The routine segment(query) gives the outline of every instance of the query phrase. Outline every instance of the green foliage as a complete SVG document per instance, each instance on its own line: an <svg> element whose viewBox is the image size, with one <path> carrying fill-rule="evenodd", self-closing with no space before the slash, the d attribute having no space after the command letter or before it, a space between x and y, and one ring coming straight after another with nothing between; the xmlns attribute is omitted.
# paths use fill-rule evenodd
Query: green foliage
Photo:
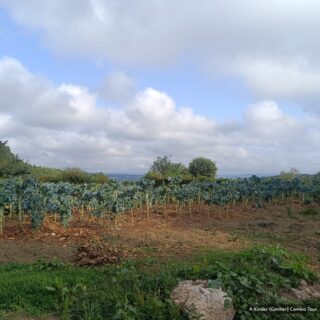
<svg viewBox="0 0 320 320"><path fill-rule="evenodd" d="M176 163L172 162L169 156L158 156L156 160L153 163L149 171L146 176L146 178L153 179L158 179L162 180L167 179L170 177L182 177L180 178L188 177L188 171L186 167L181 163Z"/></svg>
<svg viewBox="0 0 320 320"><path fill-rule="evenodd" d="M46 167L38 166L33 165L32 167L31 165L31 175L38 179L41 182L57 182L62 181L62 174L63 170L61 169L50 168Z"/></svg>
<svg viewBox="0 0 320 320"><path fill-rule="evenodd" d="M0 139L0 178L3 177L8 177L22 175L30 173L30 165L26 163L17 156L12 153L9 146L7 145L7 141L1 141Z"/></svg>
<svg viewBox="0 0 320 320"><path fill-rule="evenodd" d="M97 172L99 173L95 173L91 175L90 179L92 183L96 183L100 184L107 183L109 180L108 176L101 172Z"/></svg>
<svg viewBox="0 0 320 320"><path fill-rule="evenodd" d="M201 177L211 178L215 178L217 170L216 164L211 160L206 158L200 157L192 160L189 165L189 170L190 174L194 177L200 178Z"/></svg>
<svg viewBox="0 0 320 320"><path fill-rule="evenodd" d="M67 182L49 183L39 183L35 178L21 179L12 178L0 180L0 207L5 214L10 207L10 214L18 214L20 220L24 212L34 217L35 226L40 223L46 213L52 213L60 216L60 220L63 225L67 225L72 216L72 209L112 220L116 223L116 216L122 213L128 212L132 209L144 207L149 218L149 213L160 205L165 207L170 204L175 204L180 208L188 206L189 213L192 213L192 204L204 204L225 207L230 204L235 205L240 203L261 208L273 200L286 205L289 208L294 199L302 201L310 196L313 200L313 206L320 202L319 195L320 181L315 179L304 180L296 179L289 181L284 181L278 178L262 178L254 177L243 179L218 179L214 181L202 181L196 180L186 183L182 178L178 177L169 177L165 180L142 179L134 183L121 183L111 180L106 183L71 183ZM311 215L317 215L318 209L309 208L305 213ZM288 209L288 215L292 217L292 212ZM76 179L72 181L80 181Z"/></svg>
<svg viewBox="0 0 320 320"><path fill-rule="evenodd" d="M310 207L303 209L301 212L301 214L308 216L313 216L320 215L320 209L317 207Z"/></svg>
<svg viewBox="0 0 320 320"><path fill-rule="evenodd" d="M65 319L187 319L180 309L173 305L170 294L179 281L190 279L209 279L208 286L212 288L223 288L230 296L225 298L225 308L230 307L230 297L236 310L235 320L249 319L261 320L265 319L284 320L294 319L315 320L315 313L272 313L267 314L250 312L249 306L279 306L296 305L297 303L283 300L278 293L279 289L296 286L302 278L311 282L316 280L316 276L305 267L305 260L302 256L293 255L278 247L257 246L240 253L222 252L212 252L179 260L162 261L147 259L127 261L117 266L111 265L98 268L81 268L55 262L50 263L40 262L30 266L13 264L0 266L0 311L9 311L22 310L31 315L38 315L54 313ZM307 301L306 304L311 307L320 308L320 301Z"/></svg>
<svg viewBox="0 0 320 320"><path fill-rule="evenodd" d="M91 174L84 171L79 168L72 168L60 169L50 168L38 166L31 166L31 175L37 178L41 182L67 182L80 184L81 183L97 183L101 184L103 183L107 183L109 180L108 176L100 172Z"/></svg>
<svg viewBox="0 0 320 320"><path fill-rule="evenodd" d="M74 168L58 169L39 166L29 164L20 159L18 156L13 154L7 144L7 141L0 141L0 178L4 178L18 176L26 175L30 174L31 175L41 182L59 182L61 181L75 183L105 183L109 180L107 176L101 172L92 174L86 172L78 168Z"/></svg>
<svg viewBox="0 0 320 320"><path fill-rule="evenodd" d="M91 179L90 175L84 171L79 168L68 168L64 170L63 170L61 174L61 180L66 182L77 183L82 183L89 182Z"/></svg>
<svg viewBox="0 0 320 320"><path fill-rule="evenodd" d="M290 181L298 177L300 174L299 170L298 170L294 168L293 168L288 172L282 171L280 174L280 179L288 181Z"/></svg>
<svg viewBox="0 0 320 320"><path fill-rule="evenodd" d="M24 190L23 203L23 209L31 215L31 222L33 228L40 228L42 224L45 214L44 209L45 211L45 198L40 187L39 182L33 178L29 178L24 181L22 189Z"/></svg>

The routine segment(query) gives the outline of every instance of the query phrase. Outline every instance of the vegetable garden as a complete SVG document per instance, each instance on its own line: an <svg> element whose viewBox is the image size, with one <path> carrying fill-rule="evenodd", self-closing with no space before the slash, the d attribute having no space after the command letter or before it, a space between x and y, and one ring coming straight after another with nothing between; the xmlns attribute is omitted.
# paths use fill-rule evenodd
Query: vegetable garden
<svg viewBox="0 0 320 320"><path fill-rule="evenodd" d="M32 227L39 228L47 214L52 214L62 225L67 226L74 213L79 213L81 217L86 214L101 218L116 225L118 216L125 213L130 214L132 222L134 222L134 212L138 210L143 211L148 220L153 212L166 216L168 207L173 205L180 220L185 215L192 215L195 207L209 215L214 209L227 215L228 207L240 205L261 207L268 203L288 204L299 200L302 204L320 203L320 180L316 175L309 179L300 179L296 178L289 181L285 181L278 178L259 178L255 176L246 179L221 179L214 182L204 182L194 181L185 185L179 178L171 178L167 184L156 186L154 180L142 179L135 183L126 184L113 181L103 184L76 184L60 182L56 183L40 183L35 179L31 177L23 179L17 178L4 179L0 181L0 236L4 231L6 215L16 215L22 227L25 217L30 215Z"/></svg>

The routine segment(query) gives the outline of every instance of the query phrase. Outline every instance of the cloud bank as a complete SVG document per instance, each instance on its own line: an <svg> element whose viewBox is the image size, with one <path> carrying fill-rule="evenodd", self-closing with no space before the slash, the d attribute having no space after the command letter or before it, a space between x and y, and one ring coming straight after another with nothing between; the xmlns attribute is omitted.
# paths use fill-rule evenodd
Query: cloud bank
<svg viewBox="0 0 320 320"><path fill-rule="evenodd" d="M320 95L318 91L320 80L320 45L315 32L320 29L320 3L316 0L244 0L240 1L236 0L203 0L199 2L188 0L163 1L129 0L49 0L45 1L29 0L0 0L0 4L8 11L11 17L21 25L39 33L45 45L61 55L84 56L99 62L107 62L120 65L130 65L155 68L174 65L182 59L213 75L222 74L242 80L258 99L298 101L306 112L320 115ZM117 81L124 81L119 76Z"/></svg>
<svg viewBox="0 0 320 320"><path fill-rule="evenodd" d="M45 77L33 73L17 60L9 57L0 58L0 136L4 139L8 139L11 147L23 157L32 163L57 167L79 166L87 170L94 171L138 173L145 172L157 155L174 154L174 160L186 163L196 156L205 156L215 160L221 173L227 174L256 173L272 173L293 167L308 172L319 171L319 151L320 131L319 120L306 114L303 118L296 118L286 114L275 101L265 100L247 107L242 119L221 123L197 114L189 107L176 106L174 100L166 93L149 87L133 93L132 80L124 75L111 74L110 78L119 77L116 88L108 88L108 80L104 84L104 92L122 92L131 91L126 100L116 107L99 101L103 94L98 90L92 93L88 88L74 84L63 83L57 86Z"/></svg>

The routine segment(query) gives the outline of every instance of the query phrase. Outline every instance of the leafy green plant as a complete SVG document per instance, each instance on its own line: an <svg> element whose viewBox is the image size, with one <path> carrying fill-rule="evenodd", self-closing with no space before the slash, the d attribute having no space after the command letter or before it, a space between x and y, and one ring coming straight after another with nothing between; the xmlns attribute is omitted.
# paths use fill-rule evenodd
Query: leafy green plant
<svg viewBox="0 0 320 320"><path fill-rule="evenodd" d="M208 252L202 255L189 257L181 260L173 259L166 261L154 259L129 260L119 265L108 265L97 268L83 268L61 265L56 262L39 262L33 265L0 265L0 310L5 311L24 310L27 314L36 315L50 314L58 313L63 319L84 319L88 320L117 319L166 319L175 320L188 318L172 301L170 295L173 289L180 281L188 279L210 279L208 286L214 288L222 287L228 294L225 300L225 308L229 306L231 298L236 311L235 320L250 319L260 320L269 319L280 320L284 319L315 320L313 313L307 314L279 313L267 314L250 312L250 306L283 306L289 303L280 298L278 293L280 289L297 285L300 280L315 281L316 277L305 266L306 261L302 256L294 255L276 246L255 246L240 253L224 252ZM319 301L308 301L308 306L320 308Z"/></svg>
<svg viewBox="0 0 320 320"><path fill-rule="evenodd" d="M310 208L303 209L301 212L301 214L308 216L315 216L320 214L320 209L317 207L308 207Z"/></svg>

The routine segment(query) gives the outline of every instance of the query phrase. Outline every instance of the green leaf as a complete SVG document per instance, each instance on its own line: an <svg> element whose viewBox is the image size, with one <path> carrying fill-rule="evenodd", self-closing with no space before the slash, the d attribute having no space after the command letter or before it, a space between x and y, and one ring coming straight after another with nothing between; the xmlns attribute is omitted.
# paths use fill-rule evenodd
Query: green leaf
<svg viewBox="0 0 320 320"><path fill-rule="evenodd" d="M232 307L232 302L230 298L226 298L224 301L224 309L228 309Z"/></svg>
<svg viewBox="0 0 320 320"><path fill-rule="evenodd" d="M213 280L209 280L208 283L208 288L217 289L223 288L222 287L223 283L222 283L221 279L217 279Z"/></svg>
<svg viewBox="0 0 320 320"><path fill-rule="evenodd" d="M52 292L57 290L53 287L49 287L51 286L47 287L46 286L46 290L51 291Z"/></svg>

